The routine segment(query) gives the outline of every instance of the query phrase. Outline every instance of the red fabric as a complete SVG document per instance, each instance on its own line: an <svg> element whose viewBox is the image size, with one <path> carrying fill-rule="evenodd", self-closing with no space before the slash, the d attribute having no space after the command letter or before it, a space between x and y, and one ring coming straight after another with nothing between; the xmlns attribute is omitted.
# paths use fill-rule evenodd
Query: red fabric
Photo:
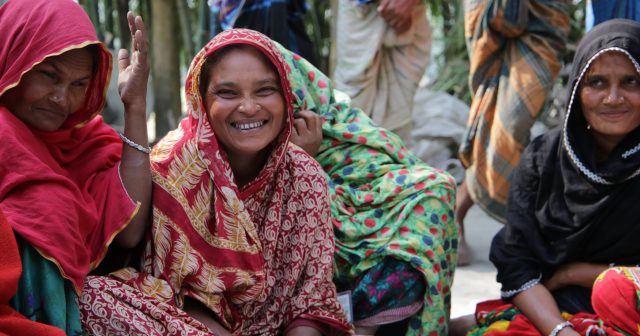
<svg viewBox="0 0 640 336"><path fill-rule="evenodd" d="M603 319L603 321L609 325L614 326L630 334L640 334L640 313L639 309L640 279L640 268L613 268L600 275L594 284L592 296L592 304L597 315Z"/></svg>
<svg viewBox="0 0 640 336"><path fill-rule="evenodd" d="M573 329L577 331L580 335L587 335L587 331L591 335L601 335L597 332L604 332L604 335L615 336L624 336L608 325L602 325L597 315L585 313L579 313L574 315L564 314L563 316L573 324ZM506 330L495 330L479 333L484 336L539 336L540 333L530 320L521 313L519 313L509 322ZM494 314L498 315L515 307L511 304L501 300L491 300L477 304L475 316L477 321L485 321L485 319L492 319L488 316ZM506 320L496 319L501 322ZM502 329L499 326L495 329Z"/></svg>
<svg viewBox="0 0 640 336"><path fill-rule="evenodd" d="M115 234L124 228L136 210L136 206L126 193L119 177L119 164L122 144L117 134L96 115L104 105L106 90L111 70L111 56L97 40L92 24L80 6L71 0L13 0L0 7L0 95L18 84L21 76L46 57L59 54L70 49L83 47L89 44L100 44L100 57L97 72L90 85L84 106L67 120L60 130L53 132L43 132L32 130L4 107L0 105L0 133L2 137L0 172L0 206L14 230L45 257L58 265L63 276L71 280L78 291L82 288L83 279L102 257Z"/></svg>
<svg viewBox="0 0 640 336"><path fill-rule="evenodd" d="M154 219L153 228L154 253L150 258L152 272L165 278L180 296L187 295L200 301L212 311L223 326L237 334L249 335L278 334L295 319L301 317L327 325L343 333L351 329L336 299L335 288L331 280L334 247L326 180L319 164L299 148L288 143L292 131L293 97L287 77L290 69L271 40L261 34L249 30L237 29L223 32L208 43L192 62L185 85L188 114L177 129L166 136L154 149L152 154ZM201 68L209 55L230 44L242 44L254 46L271 60L278 70L288 115L283 131L275 141L266 163L256 178L240 190L235 183L225 152L221 149L206 115L199 89Z"/></svg>
<svg viewBox="0 0 640 336"><path fill-rule="evenodd" d="M1 211L0 212L0 252L0 292L0 334L33 336L42 335L64 336L65 334L63 330L50 326L32 321L19 314L8 305L9 301L15 294L22 268L18 248L12 230Z"/></svg>

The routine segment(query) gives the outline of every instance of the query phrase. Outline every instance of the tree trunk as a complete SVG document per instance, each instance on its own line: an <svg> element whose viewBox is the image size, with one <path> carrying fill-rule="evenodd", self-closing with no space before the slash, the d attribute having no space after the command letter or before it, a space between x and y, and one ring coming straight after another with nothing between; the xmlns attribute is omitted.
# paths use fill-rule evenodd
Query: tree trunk
<svg viewBox="0 0 640 336"><path fill-rule="evenodd" d="M191 26L191 21L188 16L188 10L187 5L184 0L176 0L176 4L178 12L178 16L180 25L180 30L182 34L182 40L184 48L185 62L187 64L190 62L194 55L193 36Z"/></svg>
<svg viewBox="0 0 640 336"><path fill-rule="evenodd" d="M130 50L131 42L131 33L128 25L127 16L127 12L129 11L129 7L128 0L117 0L116 4L118 15L118 24L120 43L120 48Z"/></svg>
<svg viewBox="0 0 640 336"><path fill-rule="evenodd" d="M155 0L151 4L152 39L151 43L154 98L154 106L156 121L156 139L160 139L169 131L175 128L181 115L179 60L178 22L175 14L177 10L175 0Z"/></svg>

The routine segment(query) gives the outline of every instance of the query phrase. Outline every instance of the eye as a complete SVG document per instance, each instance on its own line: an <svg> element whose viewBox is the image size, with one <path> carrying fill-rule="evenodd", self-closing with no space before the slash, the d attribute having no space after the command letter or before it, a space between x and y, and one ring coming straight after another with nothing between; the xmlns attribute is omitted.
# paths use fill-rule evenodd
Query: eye
<svg viewBox="0 0 640 336"><path fill-rule="evenodd" d="M274 93L275 93L279 92L279 88L274 86L265 86L267 87L262 87L258 89L257 94L259 96L268 96Z"/></svg>
<svg viewBox="0 0 640 336"><path fill-rule="evenodd" d="M82 80L84 81L80 81L72 83L72 86L75 88L82 89L86 89L88 87L89 83L89 81L86 81Z"/></svg>
<svg viewBox="0 0 640 336"><path fill-rule="evenodd" d="M638 77L634 76L630 76L630 77L625 78L623 84L628 87L636 87L640 86L640 80Z"/></svg>
<svg viewBox="0 0 640 336"><path fill-rule="evenodd" d="M57 74L53 72L45 70L38 70L39 73L49 79L55 82L58 78Z"/></svg>
<svg viewBox="0 0 640 336"><path fill-rule="evenodd" d="M228 89L219 89L214 92L214 95L218 96L225 99L232 99L236 97L237 97L238 93L236 91Z"/></svg>
<svg viewBox="0 0 640 336"><path fill-rule="evenodd" d="M600 89L606 87L607 84L605 79L603 77L599 76L594 76L586 78L586 86L596 89Z"/></svg>

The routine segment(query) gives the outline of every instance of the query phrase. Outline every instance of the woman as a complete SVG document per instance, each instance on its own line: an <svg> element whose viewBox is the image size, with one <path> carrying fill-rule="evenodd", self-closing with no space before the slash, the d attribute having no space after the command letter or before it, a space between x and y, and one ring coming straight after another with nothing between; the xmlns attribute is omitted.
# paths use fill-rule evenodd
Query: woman
<svg viewBox="0 0 640 336"><path fill-rule="evenodd" d="M185 333L227 335L313 335L346 334L351 330L336 299L335 287L331 281L334 245L326 183L320 166L301 149L290 143L295 97L289 84L294 71L271 40L258 32L233 28L218 35L204 47L192 62L185 86L188 114L179 127L160 141L152 153L154 216L152 234L141 274L128 268L112 275L125 283L118 283L111 278L94 278L87 282L83 299L84 323L95 334L144 332L161 335ZM109 311L109 320L102 320L102 311ZM143 307L138 311L131 311L132 306ZM183 309L190 316L184 316L177 308ZM135 322L121 327L133 318Z"/></svg>
<svg viewBox="0 0 640 336"><path fill-rule="evenodd" d="M451 288L456 263L457 231L453 216L453 207L455 203L455 182L449 174L429 167L408 151L398 136L374 124L361 109L352 107L345 95L333 90L330 80L306 61L286 51L281 51L294 71L290 79L292 88L298 99L293 141L315 157L328 175L331 213L336 239L335 274L334 278L339 291L350 291L356 332L361 335L379 333L417 335L446 334L450 308Z"/></svg>
<svg viewBox="0 0 640 336"><path fill-rule="evenodd" d="M23 267L16 294L10 302L13 308L30 319L61 328L68 334L81 333L78 298L85 276L100 263L110 243L127 248L136 245L142 236L147 218L151 188L148 154L143 152L147 144L145 113L145 99L148 70L146 58L146 38L141 18L128 15L135 46L131 59L124 49L119 55L119 91L126 109L124 140L138 148L123 144L116 132L104 123L98 114L104 105L106 89L111 71L111 55L97 39L91 21L78 4L70 0L10 0L0 8L0 27L3 37L0 47L0 129L3 143L0 147L0 207L17 237Z"/></svg>
<svg viewBox="0 0 640 336"><path fill-rule="evenodd" d="M569 102L563 127L537 138L525 151L514 177L509 196L507 224L495 237L492 244L490 258L498 270L498 280L502 285L502 298L512 302L514 306L492 303L479 304L477 312L481 324L472 335L491 334L491 328L522 335L524 331L555 335L574 335L599 328L597 321L590 323L585 320L603 318L605 328L619 328L633 334L637 333L637 327L629 331L618 324L608 324L611 316L597 302L607 301L612 303L618 299L628 299L632 312L616 315L628 319L637 316L636 297L621 297L620 293L603 295L602 290L591 298L591 288L597 276L612 264L633 265L640 263L640 246L636 243L640 230L640 211L634 201L640 196L640 156L638 152L640 146L640 23L628 20L611 20L596 27L583 38L577 49L570 83ZM583 315L595 311L596 315Z"/></svg>

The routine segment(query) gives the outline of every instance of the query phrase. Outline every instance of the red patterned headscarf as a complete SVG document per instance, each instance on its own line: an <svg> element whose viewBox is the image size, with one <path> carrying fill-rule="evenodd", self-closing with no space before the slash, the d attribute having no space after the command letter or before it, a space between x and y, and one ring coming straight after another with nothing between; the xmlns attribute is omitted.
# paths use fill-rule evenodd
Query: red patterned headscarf
<svg viewBox="0 0 640 336"><path fill-rule="evenodd" d="M136 205L128 196L121 182L118 169L122 144L117 134L96 116L104 106L107 86L111 72L111 55L98 40L91 22L81 7L71 0L10 0L0 8L0 96L18 85L23 75L46 58L89 45L98 45L99 57L96 72L89 86L84 105L67 119L61 129L53 132L42 132L30 128L0 104L0 132L3 142L0 148L0 209L4 211L8 221L18 235L59 267L62 275L72 281L78 292L82 287L83 278L102 258L114 235L124 228L136 211Z"/></svg>
<svg viewBox="0 0 640 336"><path fill-rule="evenodd" d="M290 70L273 42L261 33L244 29L224 31L207 44L192 62L185 85L188 114L177 129L168 134L152 151L154 220L153 227L153 251L147 259L147 270L169 282L177 294L179 306L184 295L197 299L210 309L225 327L237 334L278 334L299 320L311 321L344 332L350 329L336 300L335 288L332 282L332 266L334 245L325 177L321 167L301 149L288 142L292 131L293 97L288 79ZM288 117L280 135L273 143L267 161L256 178L241 188L236 185L226 154L220 147L208 118L199 89L202 69L207 58L222 48L234 44L250 45L266 56L277 69Z"/></svg>

